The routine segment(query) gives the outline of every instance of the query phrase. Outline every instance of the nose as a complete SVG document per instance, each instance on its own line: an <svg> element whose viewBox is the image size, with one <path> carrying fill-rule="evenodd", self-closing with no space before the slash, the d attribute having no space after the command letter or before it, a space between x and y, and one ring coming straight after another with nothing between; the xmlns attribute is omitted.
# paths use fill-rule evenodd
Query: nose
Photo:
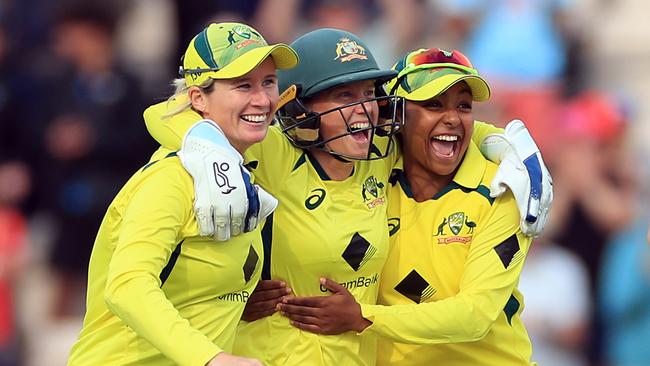
<svg viewBox="0 0 650 366"><path fill-rule="evenodd" d="M373 101L374 102L368 102L360 103L356 104L353 108L353 113L358 114L366 115L366 111L369 116L373 116L373 113L376 108L377 103Z"/></svg>
<svg viewBox="0 0 650 366"><path fill-rule="evenodd" d="M458 112L455 108L451 108L446 110L443 117L443 123L448 126L453 127L458 125L461 123L461 119Z"/></svg>
<svg viewBox="0 0 650 366"><path fill-rule="evenodd" d="M251 105L259 108L268 109L272 103L272 99L267 90L263 88L258 88L252 92L251 99Z"/></svg>

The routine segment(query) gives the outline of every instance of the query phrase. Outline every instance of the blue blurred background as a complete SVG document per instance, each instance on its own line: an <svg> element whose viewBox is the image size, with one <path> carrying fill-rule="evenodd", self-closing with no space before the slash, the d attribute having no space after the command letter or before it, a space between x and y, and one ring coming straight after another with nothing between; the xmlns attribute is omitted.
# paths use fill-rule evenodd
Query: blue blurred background
<svg viewBox="0 0 650 366"><path fill-rule="evenodd" d="M650 3L643 0L261 0L257 1L145 0L84 1L0 0L0 365L63 365L82 322L87 262L97 228L109 202L131 173L146 162L156 145L146 132L141 116L145 106L169 97L179 59L191 37L211 21L240 21L255 26L270 42L290 42L302 33L320 27L337 27L361 35L383 67L390 67L405 51L425 47L462 50L489 81L494 92L491 102L475 107L475 117L502 126L515 117L524 120L539 144L554 179L555 201L547 230L534 243L521 277L520 287L526 299L523 317L533 341L535 359L543 366L602 365L650 365L650 248L646 241L649 218L650 136Z"/></svg>

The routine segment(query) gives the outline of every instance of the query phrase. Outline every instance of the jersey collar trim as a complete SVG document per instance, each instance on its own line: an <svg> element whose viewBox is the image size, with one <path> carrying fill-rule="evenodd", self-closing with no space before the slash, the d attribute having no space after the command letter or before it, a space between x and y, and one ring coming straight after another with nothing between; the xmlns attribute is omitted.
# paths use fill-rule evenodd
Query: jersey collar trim
<svg viewBox="0 0 650 366"><path fill-rule="evenodd" d="M305 153L304 153L322 181L330 181L331 179L325 171L317 160L309 151L305 151Z"/></svg>
<svg viewBox="0 0 650 366"><path fill-rule="evenodd" d="M481 184L487 166L485 158L481 154L477 146L472 142L470 142L465 156L451 183L442 189L431 198L437 200L449 192L462 187L468 189L477 190ZM392 184L398 183L407 197L413 198L412 190L405 175L401 156L394 168L389 182Z"/></svg>
<svg viewBox="0 0 650 366"><path fill-rule="evenodd" d="M319 177L323 181L330 181L332 180L318 161L309 151L305 151L303 156L306 156L311 164L313 166ZM356 168L356 163L353 167L351 174L350 172L350 177L354 175ZM299 165L297 163L294 167L294 171ZM303 157L300 157L299 162Z"/></svg>
<svg viewBox="0 0 650 366"><path fill-rule="evenodd" d="M481 183L485 173L487 165L485 158L483 157L478 148L471 140L466 153L462 161L460 166L453 179L454 182L463 187L476 190Z"/></svg>

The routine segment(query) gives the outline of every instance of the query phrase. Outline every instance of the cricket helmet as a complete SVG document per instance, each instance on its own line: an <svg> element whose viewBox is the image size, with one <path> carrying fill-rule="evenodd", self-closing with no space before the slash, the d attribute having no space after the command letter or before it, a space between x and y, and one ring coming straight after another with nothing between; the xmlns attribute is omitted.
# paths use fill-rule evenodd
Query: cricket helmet
<svg viewBox="0 0 650 366"><path fill-rule="evenodd" d="M393 136L398 129L400 121L396 113L403 110L397 106L399 97L387 95L382 86L386 81L395 77L398 73L393 70L381 70L366 44L354 34L338 29L324 28L307 33L296 40L290 45L296 52L301 60L297 67L278 71L279 85L282 92L278 106L278 120L282 129L296 146L303 148L319 148L343 159L364 160L373 160L383 158L389 155L394 147ZM309 109L306 102L315 95L331 88L366 80L373 80L376 88L375 97L340 106L324 112L316 112ZM370 142L367 154L363 158L348 156L330 149L327 145L332 140L363 131L368 131ZM347 133L324 140L319 133L321 116L331 113L338 113L346 125ZM353 129L340 110L362 104L370 125L361 129ZM379 121L373 121L364 104L377 102L379 109Z"/></svg>

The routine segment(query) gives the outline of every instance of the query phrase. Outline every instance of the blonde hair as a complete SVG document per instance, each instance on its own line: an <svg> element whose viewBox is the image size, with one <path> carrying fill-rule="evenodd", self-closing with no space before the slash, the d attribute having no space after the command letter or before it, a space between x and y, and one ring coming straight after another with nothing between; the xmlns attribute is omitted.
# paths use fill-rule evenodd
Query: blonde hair
<svg viewBox="0 0 650 366"><path fill-rule="evenodd" d="M178 78L173 80L170 84L174 87L175 91L167 100L168 103L172 102L175 99L179 99L183 96L187 96L188 92L190 88L186 83L185 78ZM189 109L193 109L191 101L189 98L185 98L183 102L175 108L162 115L162 119L168 119ZM215 79L209 78L199 85L197 87L207 94L212 93ZM201 112L194 110L198 113L201 114Z"/></svg>

